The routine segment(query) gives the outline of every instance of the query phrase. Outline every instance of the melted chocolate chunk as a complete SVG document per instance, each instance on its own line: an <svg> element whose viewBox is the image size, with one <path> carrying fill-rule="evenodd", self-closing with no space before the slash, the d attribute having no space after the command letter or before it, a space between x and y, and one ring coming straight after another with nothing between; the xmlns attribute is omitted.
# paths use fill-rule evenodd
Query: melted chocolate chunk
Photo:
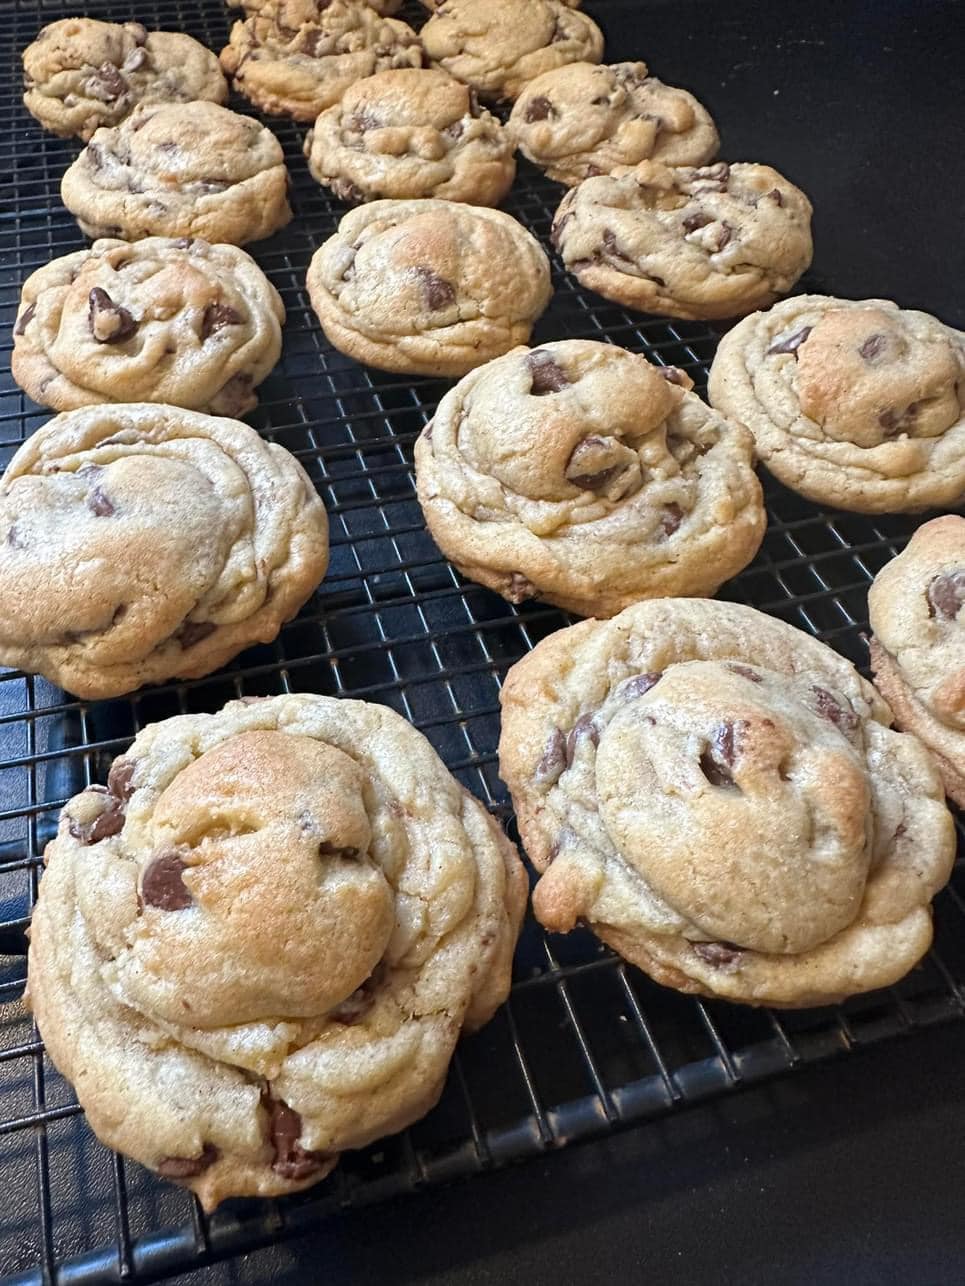
<svg viewBox="0 0 965 1286"><path fill-rule="evenodd" d="M89 325L93 338L99 343L118 343L129 339L137 331L137 324L129 311L113 301L106 291L99 287L94 287L89 294L89 308L88 313Z"/></svg>
<svg viewBox="0 0 965 1286"><path fill-rule="evenodd" d="M313 1152L303 1149L298 1142L303 1124L300 1115L281 1100L268 1096L265 1105L269 1115L268 1134L274 1149L273 1170L283 1178L297 1181L308 1177L323 1167L328 1159L325 1154Z"/></svg>
<svg viewBox="0 0 965 1286"><path fill-rule="evenodd" d="M709 964L715 967L723 967L735 965L739 962L743 955L742 949L731 943L720 941L712 942L692 942L691 946L696 955Z"/></svg>
<svg viewBox="0 0 965 1286"><path fill-rule="evenodd" d="M956 618L965 600L965 568L943 573L934 578L928 585L926 592L930 616L951 620Z"/></svg>
<svg viewBox="0 0 965 1286"><path fill-rule="evenodd" d="M660 527L665 538L673 535L679 528L683 520L684 515L681 506L674 501L665 506L660 521Z"/></svg>
<svg viewBox="0 0 965 1286"><path fill-rule="evenodd" d="M588 739L596 747L599 743L599 730L594 722L592 715L584 714L577 721L566 738L565 751L565 764L567 768L571 767L581 742Z"/></svg>
<svg viewBox="0 0 965 1286"><path fill-rule="evenodd" d="M195 244L195 239L188 237L177 238L173 243L175 249L186 250Z"/></svg>
<svg viewBox="0 0 965 1286"><path fill-rule="evenodd" d="M591 436L578 443L572 452L566 467L565 475L568 481L579 488L587 490L594 490L604 487L616 476L623 471L623 465L619 464L584 473L570 473L571 469L580 469L582 462L591 462L595 457L599 459L599 447L605 447L604 439L597 436Z"/></svg>
<svg viewBox="0 0 965 1286"><path fill-rule="evenodd" d="M428 267L419 267L415 270L421 281L426 305L431 311L438 311L449 307L455 302L456 293L452 284L439 276Z"/></svg>
<svg viewBox="0 0 965 1286"><path fill-rule="evenodd" d="M610 229L604 229L602 237L602 243L605 250L610 256L624 262L630 263L634 262L631 256L624 253L619 247L614 232Z"/></svg>
<svg viewBox="0 0 965 1286"><path fill-rule="evenodd" d="M779 189L775 188L769 191L766 195L772 199L776 203L778 207L783 207L784 204L783 197Z"/></svg>
<svg viewBox="0 0 965 1286"><path fill-rule="evenodd" d="M627 701L636 699L650 691L662 678L663 672L648 672L637 675L623 682L617 690L617 696L621 699Z"/></svg>
<svg viewBox="0 0 965 1286"><path fill-rule="evenodd" d="M130 53L124 61L123 66L124 71L130 72L139 70L149 62L149 56L147 50L142 47L138 47Z"/></svg>
<svg viewBox="0 0 965 1286"><path fill-rule="evenodd" d="M715 730L713 740L700 757L700 769L710 784L719 787L737 787L731 771L734 764L738 748L739 729L735 723L728 721L719 725Z"/></svg>
<svg viewBox="0 0 965 1286"><path fill-rule="evenodd" d="M201 335L202 342L213 334L228 326L239 325L245 320L234 308L222 303L213 303L206 307L202 318Z"/></svg>
<svg viewBox="0 0 965 1286"><path fill-rule="evenodd" d="M107 786L109 793L121 802L126 803L134 793L133 778L136 764L134 760L119 756L114 762L109 772Z"/></svg>
<svg viewBox="0 0 965 1286"><path fill-rule="evenodd" d="M343 201L356 204L364 202L366 194L357 185L344 178L333 178L329 185L336 198Z"/></svg>
<svg viewBox="0 0 965 1286"><path fill-rule="evenodd" d="M673 366L658 367L659 373L668 383L679 386L686 387L687 377L680 368Z"/></svg>
<svg viewBox="0 0 965 1286"><path fill-rule="evenodd" d="M877 333L867 338L861 345L858 351L861 357L872 365L880 355L886 346L886 338L883 334Z"/></svg>
<svg viewBox="0 0 965 1286"><path fill-rule="evenodd" d="M186 866L180 851L172 849L162 852L152 859L142 872L141 895L144 905L171 912L187 908L193 903L193 899L183 880L183 872Z"/></svg>
<svg viewBox="0 0 965 1286"><path fill-rule="evenodd" d="M82 823L71 817L69 824L69 833L86 845L92 845L120 832L124 824L124 812L121 802L112 798L103 812L90 822Z"/></svg>
<svg viewBox="0 0 965 1286"><path fill-rule="evenodd" d="M527 123L531 123L547 119L553 111L551 101L545 96L541 95L532 99L527 107L525 119Z"/></svg>
<svg viewBox="0 0 965 1286"><path fill-rule="evenodd" d="M727 668L737 674L756 684L762 683L762 678L756 671L745 665L737 663L728 663Z"/></svg>
<svg viewBox="0 0 965 1286"><path fill-rule="evenodd" d="M566 738L561 729L555 728L541 758L536 766L535 775L538 781L551 783L556 781L561 774L567 762L566 751Z"/></svg>
<svg viewBox="0 0 965 1286"><path fill-rule="evenodd" d="M173 1180L187 1179L198 1175L211 1166L218 1158L220 1154L218 1148L207 1142L199 1156L194 1158L168 1157L161 1159L156 1168L156 1172L163 1177Z"/></svg>
<svg viewBox="0 0 965 1286"><path fill-rule="evenodd" d="M441 132L444 136L457 141L462 135L464 131L464 127L461 120L457 120L444 128Z"/></svg>
<svg viewBox="0 0 965 1286"><path fill-rule="evenodd" d="M795 354L811 333L812 327L806 326L788 336L779 339L767 349L765 355L782 354Z"/></svg>
<svg viewBox="0 0 965 1286"><path fill-rule="evenodd" d="M713 253L718 253L725 248L727 244L731 241L733 234L733 230L731 226L725 222L722 222L719 230L715 235L712 247Z"/></svg>
<svg viewBox="0 0 965 1286"><path fill-rule="evenodd" d="M685 217L682 221L682 225L686 233L691 233L700 229L708 225L714 221L713 216L702 212L695 212Z"/></svg>
<svg viewBox="0 0 965 1286"><path fill-rule="evenodd" d="M902 416L895 409L890 409L881 413L878 418L878 423L887 436L893 436L899 432L901 427Z"/></svg>
<svg viewBox="0 0 965 1286"><path fill-rule="evenodd" d="M356 1025L369 1013L375 1002L377 988L383 977L384 969L383 965L377 965L370 977L363 982L360 987L331 1011L329 1016L331 1020L347 1026Z"/></svg>
<svg viewBox="0 0 965 1286"><path fill-rule="evenodd" d="M182 649L187 650L212 634L216 628L215 624L211 622L199 622L187 621L175 636L180 643Z"/></svg>
<svg viewBox="0 0 965 1286"><path fill-rule="evenodd" d="M36 303L31 303L19 316L15 324L13 332L14 336L20 336L24 334L27 326L34 316L36 311Z"/></svg>
<svg viewBox="0 0 965 1286"><path fill-rule="evenodd" d="M565 214L557 221L553 223L550 233L550 240L555 247L559 250L561 237L566 225L574 218L572 210Z"/></svg>
<svg viewBox="0 0 965 1286"><path fill-rule="evenodd" d="M540 396L561 391L571 383L569 379L550 353L540 348L530 352L525 359L531 373L531 382L530 393L534 396Z"/></svg>
<svg viewBox="0 0 965 1286"><path fill-rule="evenodd" d="M509 601L517 605L536 596L536 588L529 579L519 572L512 572L508 592Z"/></svg>
<svg viewBox="0 0 965 1286"><path fill-rule="evenodd" d="M86 500L87 507L96 517L109 517L114 515L116 511L113 503L100 486L94 486L88 493Z"/></svg>
<svg viewBox="0 0 965 1286"><path fill-rule="evenodd" d="M319 844L318 849L319 856L324 857L333 857L344 860L356 860L360 855L360 850L355 847L346 846L344 847L335 845L327 841L324 841Z"/></svg>
<svg viewBox="0 0 965 1286"><path fill-rule="evenodd" d="M830 692L824 688L816 685L812 685L817 713L834 724L846 733L855 731L859 723L858 717L850 706L842 703Z"/></svg>
<svg viewBox="0 0 965 1286"><path fill-rule="evenodd" d="M116 66L109 62L103 62L87 83L87 92L99 101L112 102L121 97L128 89L128 84Z"/></svg>

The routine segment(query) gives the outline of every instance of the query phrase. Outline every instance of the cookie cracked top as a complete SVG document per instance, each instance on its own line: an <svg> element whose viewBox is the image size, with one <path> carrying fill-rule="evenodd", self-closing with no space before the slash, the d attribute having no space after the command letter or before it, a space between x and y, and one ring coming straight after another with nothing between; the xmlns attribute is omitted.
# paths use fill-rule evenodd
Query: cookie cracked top
<svg viewBox="0 0 965 1286"><path fill-rule="evenodd" d="M713 412L692 392L690 379L678 369L653 367L642 357L607 344L570 339L513 352L471 373L444 397L415 447L418 495L434 540L462 573L517 602L536 596L582 615L610 616L640 598L674 594L710 594L751 560L762 538L766 520L747 433Z"/></svg>
<svg viewBox="0 0 965 1286"><path fill-rule="evenodd" d="M965 336L927 314L898 307L887 300L852 301L805 294L745 319L721 340L711 371L709 393L712 404L751 429L759 456L780 481L814 501L862 512L904 512L960 504L965 488Z"/></svg>
<svg viewBox="0 0 965 1286"><path fill-rule="evenodd" d="M302 468L289 453L241 423L168 406L142 403L93 406L59 415L35 432L13 456L0 487L0 663L40 674L81 697L102 698L130 692L144 683L206 675L251 644L270 642L321 582L329 558L325 507Z"/></svg>
<svg viewBox="0 0 965 1286"><path fill-rule="evenodd" d="M15 379L35 401L59 411L107 402L156 401L233 417L256 405L254 390L279 359L284 308L277 292L247 253L232 245L213 245L198 239L147 238L137 242L100 239L90 248L52 261L32 274L24 284L14 335L12 369Z"/></svg>
<svg viewBox="0 0 965 1286"><path fill-rule="evenodd" d="M948 792L960 806L965 805L965 613L965 517L946 514L919 527L903 551L879 571L869 592L868 607L873 636L870 646L876 684L894 710L898 725L918 736L935 754Z"/></svg>
<svg viewBox="0 0 965 1286"><path fill-rule="evenodd" d="M719 143L717 129L707 110L686 90L668 86L649 74L645 62L629 62L606 65L578 62L546 72L526 84L514 105L507 127L517 147L552 179L572 187L586 178L651 159L671 165L702 166L715 157Z"/></svg>
<svg viewBox="0 0 965 1286"><path fill-rule="evenodd" d="M690 319L710 319L736 316L766 305L790 289L812 260L811 205L806 196L770 166L720 162L708 167L669 166L657 161L644 161L634 168L587 179L566 194L554 218L552 237L567 268L586 286L608 299L642 311Z"/></svg>
<svg viewBox="0 0 965 1286"><path fill-rule="evenodd" d="M315 0L280 0L268 13L255 15L233 25L228 46L221 52L221 65L232 78L234 87L265 112L291 116L296 120L309 122L337 102L353 82L391 68L420 68L423 62L422 46L416 33L404 22L382 16L360 0L334 0L320 8Z"/></svg>
<svg viewBox="0 0 965 1286"><path fill-rule="evenodd" d="M502 100L516 98L527 83L546 71L575 62L600 62L603 52L603 35L591 18L558 0L527 0L522 6L515 0L448 0L437 8L419 34L430 61L471 86L484 97Z"/></svg>
<svg viewBox="0 0 965 1286"><path fill-rule="evenodd" d="M23 52L25 106L41 125L59 135L89 139L98 127L118 125L140 103L184 102L202 100L224 103L229 92L215 55L192 38L181 33L149 31L139 22L113 23L86 18L66 18L47 25Z"/></svg>
<svg viewBox="0 0 965 1286"><path fill-rule="evenodd" d="M280 144L271 132L255 120L211 103L138 106L117 128L100 128L63 176L60 197L88 236L137 240L147 236L200 237L208 241L240 244L269 236L292 218L287 198L288 177Z"/></svg>
<svg viewBox="0 0 965 1286"><path fill-rule="evenodd" d="M745 606L705 600L665 599L635 605L608 622L586 622L551 635L511 669L504 687L500 771L512 792L524 847L542 875L532 898L536 915L549 929L566 932L583 919L610 945L667 986L731 1000L793 1007L828 1003L895 982L917 962L932 941L930 901L948 878L954 857L954 829L932 759L916 738L891 730L891 711L848 662L807 634Z"/></svg>
<svg viewBox="0 0 965 1286"><path fill-rule="evenodd" d="M516 169L512 142L498 119L479 105L472 90L439 69L402 69L381 72L351 85L339 103L319 115L304 144L311 175L340 199L356 203L380 199L435 198L488 206L497 205L510 189Z"/></svg>
<svg viewBox="0 0 965 1286"><path fill-rule="evenodd" d="M52 1061L73 1083L92 1128L104 1142L193 1190L209 1210L228 1196L277 1195L309 1186L330 1171L339 1153L400 1129L429 1110L441 1090L462 1027L483 1024L508 993L512 955L525 903L526 881L516 851L484 808L454 781L427 741L400 716L381 706L310 694L231 703L218 713L177 717L146 728L111 769L106 787L92 786L67 803L52 844L33 919L28 969L30 1002Z"/></svg>
<svg viewBox="0 0 965 1286"><path fill-rule="evenodd" d="M551 291L549 262L539 243L518 221L500 211L447 201L377 201L354 209L343 217L335 234L314 254L307 275L309 296L327 337L341 352L380 369L418 374L458 376L528 340L533 323L549 302Z"/></svg>

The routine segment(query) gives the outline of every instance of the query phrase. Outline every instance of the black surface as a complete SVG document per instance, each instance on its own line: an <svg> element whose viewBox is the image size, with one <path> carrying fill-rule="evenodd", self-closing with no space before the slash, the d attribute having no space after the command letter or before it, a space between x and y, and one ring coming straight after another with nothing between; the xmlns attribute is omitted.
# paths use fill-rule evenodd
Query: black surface
<svg viewBox="0 0 965 1286"><path fill-rule="evenodd" d="M372 1201L401 1188L556 1145L670 1107L766 1074L962 1012L965 954L960 897L939 900L939 956L900 989L834 1012L779 1018L677 998L602 956L587 937L547 943L531 924L522 943L512 1012L465 1050L443 1107L422 1127L343 1166L338 1179L305 1201L253 1204L204 1224L178 1194L94 1144L16 1002L23 967L13 958L0 976L0 1174L8 1196L0 1213L0 1266L29 1271L87 1253L111 1275L138 1266L161 1268L321 1223L318 1233L203 1274L213 1281L280 1279L500 1281L956 1281L961 1244L964 1025L946 1026L661 1120L609 1141L321 1221L339 1200ZM0 873L4 942L15 946L35 885L38 854L61 799L125 744L136 726L179 709L213 708L235 691L344 690L393 703L421 725L466 784L502 814L506 803L493 768L495 686L514 656L562 618L539 607L518 614L452 576L421 537L408 472L410 443L444 385L370 374L330 353L306 307L301 281L306 260L341 211L306 179L292 125L272 121L292 161L297 219L292 229L252 250L282 290L289 311L285 358L252 422L306 460L334 515L334 568L320 595L274 647L248 654L224 676L93 708L11 674L0 683L0 835L8 861ZM644 56L657 76L693 89L719 120L725 159L769 160L808 191L816 205L816 264L805 286L843 295L887 295L962 325L961 5L950 3L766 3L588 0L607 33L609 60ZM866 581L915 524L827 515L769 485L770 533L756 565L726 591L818 632L859 662ZM14 168L19 202L8 193L0 218L0 282L9 319L23 272L82 243L56 198L57 181L74 148L42 134L19 110L7 60L40 25L73 6L6 5L1 97L14 114L14 131L0 142L0 170ZM558 293L537 337L601 334L699 372L713 351L708 330L627 316L556 276ZM95 16L156 16L218 45L227 25L218 1L136 0L122 14L108 2L86 9ZM508 206L544 237L559 190L525 168ZM4 441L14 444L44 417L8 385L0 397ZM158 1239L157 1230L185 1224L189 1240ZM646 1046L653 1033L664 1069Z"/></svg>

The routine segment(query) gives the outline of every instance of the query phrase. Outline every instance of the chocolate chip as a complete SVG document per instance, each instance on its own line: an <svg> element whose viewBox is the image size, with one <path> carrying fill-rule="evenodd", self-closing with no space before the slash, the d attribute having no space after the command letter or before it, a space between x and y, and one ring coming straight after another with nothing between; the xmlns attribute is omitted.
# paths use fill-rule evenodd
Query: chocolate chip
<svg viewBox="0 0 965 1286"><path fill-rule="evenodd" d="M87 845L92 845L120 832L124 824L124 812L120 802L112 797L105 809L90 822L82 823L71 817L69 823L69 831L72 836Z"/></svg>
<svg viewBox="0 0 965 1286"><path fill-rule="evenodd" d="M812 685L817 713L834 724L846 733L855 731L859 723L858 717L850 706L843 705L833 694L823 687Z"/></svg>
<svg viewBox="0 0 965 1286"><path fill-rule="evenodd" d="M736 785L730 770L733 766L738 748L739 729L735 723L728 721L717 726L711 743L700 757L700 769L710 784L719 787L731 787Z"/></svg>
<svg viewBox="0 0 965 1286"><path fill-rule="evenodd" d="M123 70L129 72L139 70L148 62L149 58L147 50L142 47L138 47L130 53L124 61L123 66Z"/></svg>
<svg viewBox="0 0 965 1286"><path fill-rule="evenodd" d="M363 1019L372 1008L375 1002L377 988L385 970L379 964L368 979L363 982L359 988L332 1010L328 1015L331 1020L347 1026L355 1025Z"/></svg>
<svg viewBox="0 0 965 1286"><path fill-rule="evenodd" d="M529 579L519 572L512 572L508 592L509 601L517 605L535 596L536 588Z"/></svg>
<svg viewBox="0 0 965 1286"><path fill-rule="evenodd" d="M202 341L207 340L211 335L228 326L239 325L245 320L234 308L222 303L208 304L204 311L200 333Z"/></svg>
<svg viewBox="0 0 965 1286"><path fill-rule="evenodd" d="M619 699L626 701L634 700L650 691L662 678L663 672L648 672L637 675L623 682L617 690L616 695Z"/></svg>
<svg viewBox="0 0 965 1286"><path fill-rule="evenodd" d="M107 102L114 102L128 90L128 84L116 66L109 62L104 62L97 70L96 74L88 79L87 86L87 91L90 96L100 101Z"/></svg>
<svg viewBox="0 0 965 1286"><path fill-rule="evenodd" d="M868 362L873 364L881 354L886 345L886 338L883 334L877 333L867 338L861 345L858 351L861 357Z"/></svg>
<svg viewBox="0 0 965 1286"><path fill-rule="evenodd" d="M930 616L952 620L956 618L965 600L965 568L943 573L934 578L927 587L926 594Z"/></svg>
<svg viewBox="0 0 965 1286"><path fill-rule="evenodd" d="M709 964L715 967L723 967L736 965L744 954L742 949L731 943L721 941L717 942L692 942L691 946L696 955Z"/></svg>
<svg viewBox="0 0 965 1286"><path fill-rule="evenodd" d="M784 204L783 197L779 189L775 188L769 191L766 195L775 201L778 207L783 207Z"/></svg>
<svg viewBox="0 0 965 1286"><path fill-rule="evenodd" d="M336 198L343 201L356 204L364 202L365 194L363 190L349 180L342 178L335 178L330 181L330 188Z"/></svg>
<svg viewBox="0 0 965 1286"><path fill-rule="evenodd" d="M687 233L691 233L700 229L715 221L712 216L703 212L695 212L685 217L682 221L682 226Z"/></svg>
<svg viewBox="0 0 965 1286"><path fill-rule="evenodd" d="M126 803L134 793L134 788L132 780L135 769L135 761L124 757L120 757L114 761L109 772L107 786L109 793L121 802Z"/></svg>
<svg viewBox="0 0 965 1286"><path fill-rule="evenodd" d="M732 239L733 231L732 227L725 222L722 222L719 230L714 236L712 247L713 253L718 253L726 247Z"/></svg>
<svg viewBox="0 0 965 1286"><path fill-rule="evenodd" d="M193 899L183 880L183 871L187 868L180 851L172 849L161 852L143 870L141 881L141 896L144 904L169 912L184 909L192 905Z"/></svg>
<svg viewBox="0 0 965 1286"><path fill-rule="evenodd" d="M189 649L212 634L217 626L211 622L201 622L187 621L175 636L184 650Z"/></svg>
<svg viewBox="0 0 965 1286"><path fill-rule="evenodd" d="M619 249L615 235L611 229L604 229L602 236L602 241L605 251L612 257L628 263L634 262L632 258Z"/></svg>
<svg viewBox="0 0 965 1286"><path fill-rule="evenodd" d="M443 135L453 140L457 140L462 136L464 128L461 120L457 120L442 130Z"/></svg>
<svg viewBox="0 0 965 1286"><path fill-rule="evenodd" d="M96 517L109 517L114 515L116 511L112 502L100 486L95 486L88 493L86 500L87 507Z"/></svg>
<svg viewBox="0 0 965 1286"><path fill-rule="evenodd" d="M207 1143L198 1157L193 1158L171 1157L162 1158L156 1166L156 1172L163 1177L173 1180L177 1180L195 1177L211 1166L220 1156L219 1149L212 1144Z"/></svg>
<svg viewBox="0 0 965 1286"><path fill-rule="evenodd" d="M571 221L574 216L572 211L569 211L557 221L553 223L550 233L550 240L555 247L559 250L562 234L567 224Z"/></svg>
<svg viewBox="0 0 965 1286"><path fill-rule="evenodd" d="M269 1139L274 1149L273 1170L283 1178L296 1181L306 1178L323 1167L328 1159L325 1154L305 1150L298 1143L302 1127L301 1116L281 1100L268 1097L265 1103L269 1116Z"/></svg>
<svg viewBox="0 0 965 1286"><path fill-rule="evenodd" d="M382 124L381 119L373 113L365 109L359 109L347 120L347 127L354 132L361 134L373 129L380 128Z"/></svg>
<svg viewBox="0 0 965 1286"><path fill-rule="evenodd" d="M333 857L344 860L354 860L358 858L360 854L360 850L355 847L343 847L335 845L327 841L324 841L319 844L318 849L319 856L326 857Z"/></svg>
<svg viewBox="0 0 965 1286"><path fill-rule="evenodd" d="M893 436L899 432L901 427L902 417L899 412L893 409L889 409L878 415L878 423L887 436Z"/></svg>
<svg viewBox="0 0 965 1286"><path fill-rule="evenodd" d="M728 663L727 668L734 673L739 675L756 684L762 683L762 678L756 671L745 665L737 663Z"/></svg>
<svg viewBox="0 0 965 1286"><path fill-rule="evenodd" d="M610 101L609 97L605 95L595 97L591 101L591 105L605 106L609 105Z"/></svg>
<svg viewBox="0 0 965 1286"><path fill-rule="evenodd" d="M137 324L128 310L114 303L106 291L99 287L94 287L89 294L89 325L93 338L99 343L118 343L128 339L137 331Z"/></svg>
<svg viewBox="0 0 965 1286"><path fill-rule="evenodd" d="M566 765L566 737L560 729L556 728L551 735L543 754L536 766L535 773L537 781L553 783L557 780Z"/></svg>
<svg viewBox="0 0 965 1286"><path fill-rule="evenodd" d="M666 287L666 280L655 274L651 273L649 274L645 274L653 283L662 288Z"/></svg>
<svg viewBox="0 0 965 1286"><path fill-rule="evenodd" d="M540 396L561 391L571 383L569 379L550 353L540 348L530 352L525 359L531 373L531 382L530 393L534 396Z"/></svg>
<svg viewBox="0 0 965 1286"><path fill-rule="evenodd" d="M587 177L595 177L603 175L604 171L600 167L593 163L588 163L585 168Z"/></svg>
<svg viewBox="0 0 965 1286"><path fill-rule="evenodd" d="M20 336L24 334L27 326L34 316L36 311L36 303L31 303L18 318L15 324L13 332L14 336Z"/></svg>
<svg viewBox="0 0 965 1286"><path fill-rule="evenodd" d="M195 239L188 237L183 237L175 240L173 243L174 248L182 250L190 249L195 243Z"/></svg>
<svg viewBox="0 0 965 1286"><path fill-rule="evenodd" d="M807 339L813 328L806 326L793 333L778 340L767 349L765 355L780 354L794 354Z"/></svg>
<svg viewBox="0 0 965 1286"><path fill-rule="evenodd" d="M427 267L419 267L415 270L421 281L426 305L430 310L437 311L450 307L455 301L456 293L452 284L442 278L431 269Z"/></svg>
<svg viewBox="0 0 965 1286"><path fill-rule="evenodd" d="M545 96L540 95L532 99L528 104L525 117L526 123L531 123L547 119L553 111L551 101Z"/></svg>
<svg viewBox="0 0 965 1286"><path fill-rule="evenodd" d="M687 387L688 378L680 368L673 366L658 367L660 375L670 384Z"/></svg>
<svg viewBox="0 0 965 1286"><path fill-rule="evenodd" d="M565 749L565 764L567 768L571 767L581 742L588 739L596 747L599 743L599 731L590 714L583 714L577 721L566 738Z"/></svg>
<svg viewBox="0 0 965 1286"><path fill-rule="evenodd" d="M566 466L565 475L568 481L579 488L587 490L593 490L604 487L616 476L623 471L623 465L619 464L585 472L579 471L586 465L606 458L607 441L597 436L589 436L576 445Z"/></svg>
<svg viewBox="0 0 965 1286"><path fill-rule="evenodd" d="M660 522L661 531L666 538L672 535L680 528L684 515L681 506L674 501L664 507Z"/></svg>

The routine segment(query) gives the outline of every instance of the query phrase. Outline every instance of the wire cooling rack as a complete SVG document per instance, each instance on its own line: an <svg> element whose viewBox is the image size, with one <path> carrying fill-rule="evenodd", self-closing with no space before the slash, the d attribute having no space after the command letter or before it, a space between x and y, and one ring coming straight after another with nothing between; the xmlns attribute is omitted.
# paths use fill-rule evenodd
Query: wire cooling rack
<svg viewBox="0 0 965 1286"><path fill-rule="evenodd" d="M167 1276L315 1226L324 1214L490 1167L614 1129L887 1037L962 1015L965 983L965 907L955 879L936 902L936 949L902 984L831 1009L782 1014L690 999L659 987L582 932L553 938L528 921L518 950L511 1000L485 1030L461 1043L440 1105L414 1128L345 1159L330 1179L308 1193L279 1202L230 1203L207 1219L189 1195L113 1154L93 1139L70 1088L52 1067L22 1002L27 928L43 854L63 801L90 781L103 781L109 762L145 724L184 711L212 711L235 696L309 690L386 702L424 731L453 772L516 833L496 764L499 685L508 667L543 636L568 622L563 613L534 603L517 608L460 578L439 555L425 529L413 490L411 446L447 385L368 371L329 348L309 308L303 277L311 254L345 210L310 179L301 152L302 130L273 118L293 179L294 221L287 230L250 248L281 293L288 311L283 362L264 385L252 423L301 459L325 500L332 522L332 561L323 587L273 645L251 649L225 670L200 681L150 688L124 699L87 704L19 671L0 672L0 1189L0 1271L16 1282L136 1281ZM187 31L217 51L225 42L230 21L219 0L130 0L126 6L19 0L4 6L0 34L0 107L11 126L0 140L0 173L8 177L0 208L0 464L46 417L9 379L9 339L22 279L40 264L86 244L58 198L59 180L77 146L42 132L20 106L19 52L43 23L74 12ZM915 520L826 513L767 480L768 531L757 559L723 592L816 634L862 666L867 584L908 538ZM584 291L554 263L555 296L534 338L602 338L688 370L702 392L718 334L707 326L635 317ZM524 164L506 207L545 243L561 190ZM607 0L590 6L606 26Z"/></svg>

